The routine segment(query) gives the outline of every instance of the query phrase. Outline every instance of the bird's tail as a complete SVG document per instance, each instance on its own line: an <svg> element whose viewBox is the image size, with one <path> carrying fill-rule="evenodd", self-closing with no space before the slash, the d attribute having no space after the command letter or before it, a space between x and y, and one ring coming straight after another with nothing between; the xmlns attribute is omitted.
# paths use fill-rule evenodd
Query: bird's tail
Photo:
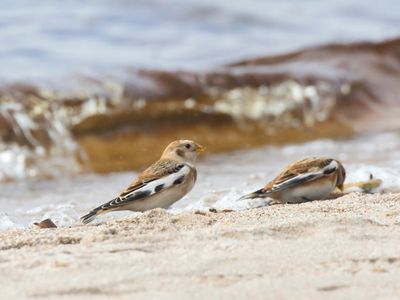
<svg viewBox="0 0 400 300"><path fill-rule="evenodd" d="M81 217L80 219L83 224L87 224L93 221L95 218L100 212L100 210L99 209L95 209L91 211L87 214Z"/></svg>
<svg viewBox="0 0 400 300"><path fill-rule="evenodd" d="M266 195L264 191L262 190L264 189L259 189L261 190L258 190L254 192L250 193L239 198L238 201L242 200L251 199L260 198L264 198Z"/></svg>

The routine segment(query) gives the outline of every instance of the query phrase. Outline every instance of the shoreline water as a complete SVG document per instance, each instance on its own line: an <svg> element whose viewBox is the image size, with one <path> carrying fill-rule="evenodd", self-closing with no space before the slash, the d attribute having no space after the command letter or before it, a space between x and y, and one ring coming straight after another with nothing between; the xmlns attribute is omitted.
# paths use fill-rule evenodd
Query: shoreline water
<svg viewBox="0 0 400 300"><path fill-rule="evenodd" d="M305 143L274 146L266 146L226 153L202 156L196 164L198 172L198 180L190 193L172 206L171 211L175 213L199 210L218 209L243 210L262 204L245 201L234 201L244 194L259 189L280 172L288 163L310 156L329 156L340 160L345 166L347 173L346 184L369 180L371 175L376 179L382 180L382 185L370 192L377 193L400 192L400 161L398 157L400 146L400 134L393 132L341 140L322 139ZM105 174L88 173L44 180L40 179L3 183L0 187L0 231L9 228L28 228L35 222L50 218L60 227L70 226L79 220L83 214L113 198L128 185L138 173L130 171ZM116 212L99 217L99 221L117 218L131 213Z"/></svg>

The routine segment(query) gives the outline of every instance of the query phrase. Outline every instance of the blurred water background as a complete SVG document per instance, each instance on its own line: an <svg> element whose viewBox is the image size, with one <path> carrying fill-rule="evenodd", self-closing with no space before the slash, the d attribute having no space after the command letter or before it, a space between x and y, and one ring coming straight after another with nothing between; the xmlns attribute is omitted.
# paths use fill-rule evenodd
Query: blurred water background
<svg viewBox="0 0 400 300"><path fill-rule="evenodd" d="M76 73L89 74L100 72L111 73L127 67L159 69L188 69L197 70L256 56L278 54L317 45L333 42L352 42L362 40L378 41L399 36L400 22L399 18L400 4L395 0L372 1L352 0L332 0L322 1L310 0L299 2L294 0L276 1L248 0L244 1L176 0L120 0L112 1L100 0L78 1L3 0L0 4L0 52L1 78L16 80L31 78L42 78L47 79Z"/></svg>
<svg viewBox="0 0 400 300"><path fill-rule="evenodd" d="M190 138L206 145L212 155L201 161L199 183L195 190L174 207L179 210L203 207L244 208L233 202L239 190L256 188L271 179L286 163L306 155L332 155L344 160L351 172L349 178L355 180L366 178L372 173L385 179L384 188L395 191L399 172L400 86L400 2L394 0L376 1L207 1L194 0L182 1L17 1L0 2L0 183L0 228L27 226L34 221L51 215L61 226L71 224L86 210L110 199L130 181L130 176L157 158L167 143L175 138Z"/></svg>

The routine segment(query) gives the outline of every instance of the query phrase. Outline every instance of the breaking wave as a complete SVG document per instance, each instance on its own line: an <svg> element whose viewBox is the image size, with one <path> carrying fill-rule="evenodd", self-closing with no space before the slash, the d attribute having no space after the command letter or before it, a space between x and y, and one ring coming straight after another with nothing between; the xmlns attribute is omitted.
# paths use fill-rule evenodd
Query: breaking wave
<svg viewBox="0 0 400 300"><path fill-rule="evenodd" d="M173 138L189 137L210 145L209 150L213 153L264 144L279 144L313 139L323 137L347 137L355 133L399 129L398 115L400 108L397 97L400 93L398 82L400 78L400 39L379 43L361 43L346 45L331 45L307 49L289 54L248 60L202 72L141 70L127 70L101 77L73 77L63 81L5 84L0 89L0 181L36 177L51 177L75 173L89 169L101 172L137 168L154 159L147 149L152 148L156 154Z"/></svg>

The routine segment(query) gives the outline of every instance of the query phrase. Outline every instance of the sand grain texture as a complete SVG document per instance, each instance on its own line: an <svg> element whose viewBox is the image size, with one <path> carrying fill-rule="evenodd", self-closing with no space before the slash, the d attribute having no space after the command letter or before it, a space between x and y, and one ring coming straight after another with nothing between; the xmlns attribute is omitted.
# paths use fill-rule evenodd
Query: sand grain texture
<svg viewBox="0 0 400 300"><path fill-rule="evenodd" d="M91 226L77 226L72 228L13 230L0 233L0 281L2 285L1 299L114 299L175 299L217 299L222 298L241 299L398 299L400 292L400 194L376 195L351 194L334 200L313 202L296 205L278 205L238 212L216 213L185 213L173 215L159 209L148 212L136 218L132 217Z"/></svg>

